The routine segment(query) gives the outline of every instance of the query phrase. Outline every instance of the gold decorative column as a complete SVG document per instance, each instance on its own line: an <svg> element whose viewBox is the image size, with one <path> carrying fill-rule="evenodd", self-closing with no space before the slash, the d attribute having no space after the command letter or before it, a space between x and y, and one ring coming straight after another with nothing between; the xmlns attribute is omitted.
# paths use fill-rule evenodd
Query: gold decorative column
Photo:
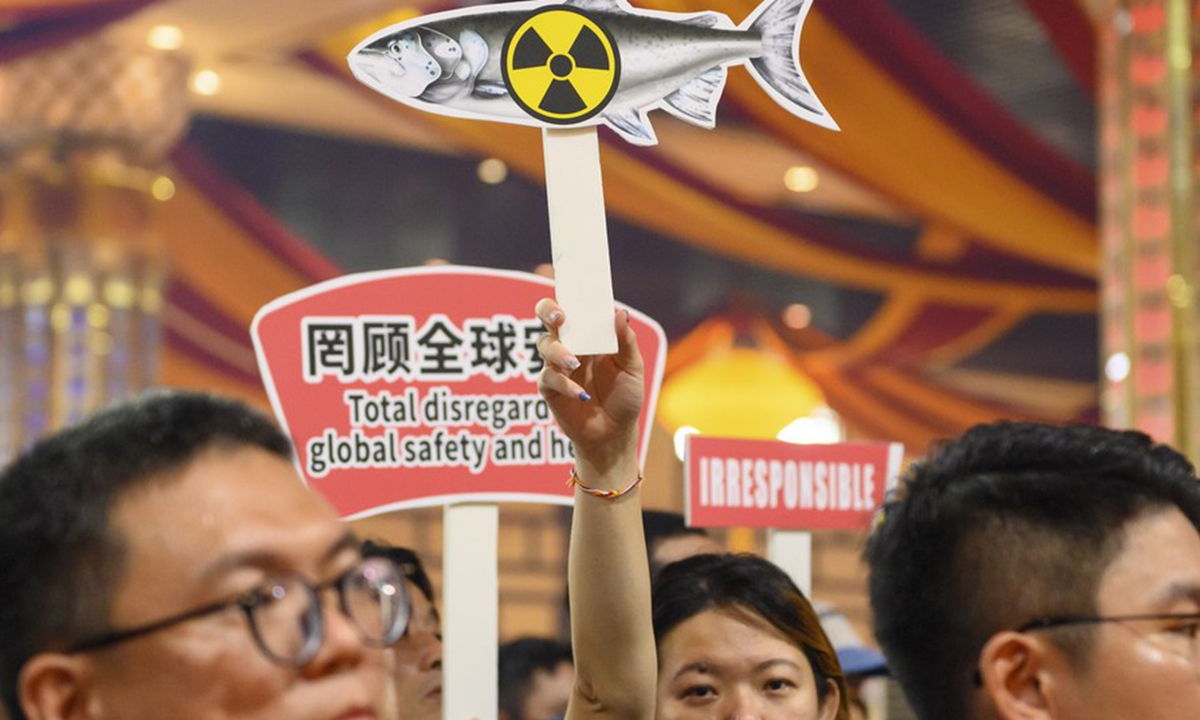
<svg viewBox="0 0 1200 720"><path fill-rule="evenodd" d="M1100 94L1098 98L1102 261L1101 273L1102 405L1107 425L1139 428L1182 449L1195 461L1200 455L1197 372L1195 290L1198 274L1196 263L1195 178L1196 82L1192 65L1195 17L1200 3L1193 0L1098 0L1092 3L1098 34Z"/></svg>
<svg viewBox="0 0 1200 720"><path fill-rule="evenodd" d="M151 384L156 375L160 311L166 266L163 244L154 229L155 206L173 193L172 183L156 169L185 128L187 118L187 68L181 56L99 36L0 65L0 463L41 434L79 418L99 405Z"/></svg>

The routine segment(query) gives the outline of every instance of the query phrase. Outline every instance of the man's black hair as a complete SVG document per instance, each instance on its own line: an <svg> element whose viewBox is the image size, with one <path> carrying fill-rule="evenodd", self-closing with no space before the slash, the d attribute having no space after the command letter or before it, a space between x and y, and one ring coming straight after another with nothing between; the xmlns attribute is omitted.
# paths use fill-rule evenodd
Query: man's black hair
<svg viewBox="0 0 1200 720"><path fill-rule="evenodd" d="M685 517L680 513L662 510L642 509L642 524L650 578L655 578L667 563L659 562L656 558L656 548L660 543L675 538L692 536L709 537L707 530L702 527L690 527L686 524ZM566 620L570 615L570 602L569 593L564 587L563 598L563 616Z"/></svg>
<svg viewBox="0 0 1200 720"><path fill-rule="evenodd" d="M683 515L673 512L657 510L643 510L642 515L643 529L648 556L651 577L655 577L664 565L655 562L655 549L659 542L682 536L698 536L707 537L708 533L704 528L695 528L687 526Z"/></svg>
<svg viewBox="0 0 1200 720"><path fill-rule="evenodd" d="M239 402L198 393L159 390L113 406L38 442L0 473L0 696L12 720L25 720L17 695L18 676L25 662L42 651L60 651L82 638L107 630L112 594L124 570L124 541L110 524L111 510L122 496L138 487L168 480L205 450L252 446L291 461L291 442L269 418Z"/></svg>
<svg viewBox="0 0 1200 720"><path fill-rule="evenodd" d="M869 590L876 634L893 671L922 720L962 720L972 718L971 701L980 652L991 635L1046 615L1095 613L1098 588L1104 572L1124 547L1126 526L1134 519L1176 507L1200 529L1200 490L1192 466L1182 455L1140 433L1087 426L1058 426L1003 422L976 427L941 447L906 473L896 498L886 503L865 551L870 570ZM1086 668L1093 638L1087 628L1071 628L1054 636L1076 667Z"/></svg>
<svg viewBox="0 0 1200 720"><path fill-rule="evenodd" d="M532 689L535 673L538 669L553 674L562 663L574 663L570 644L550 639L527 637L510 641L500 646L498 656L498 709L510 720L533 720L524 717L524 706Z"/></svg>
<svg viewBox="0 0 1200 720"><path fill-rule="evenodd" d="M383 557L389 559L399 567L407 579L415 585L430 603L434 603L434 592L432 583L422 564L420 559L416 552L406 547L392 545L379 541L369 540L363 543L362 553L365 558L374 557Z"/></svg>

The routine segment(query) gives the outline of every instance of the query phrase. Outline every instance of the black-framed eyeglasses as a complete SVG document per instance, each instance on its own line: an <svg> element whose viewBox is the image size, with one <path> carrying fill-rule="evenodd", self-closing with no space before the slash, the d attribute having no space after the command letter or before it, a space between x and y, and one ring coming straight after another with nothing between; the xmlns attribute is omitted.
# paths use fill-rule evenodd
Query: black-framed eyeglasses
<svg viewBox="0 0 1200 720"><path fill-rule="evenodd" d="M362 560L339 577L314 585L297 576L278 578L234 598L190 610L133 628L111 631L73 644L66 652L77 653L98 650L235 607L242 609L258 648L271 660L284 665L303 666L315 657L324 639L325 621L321 597L328 588L336 588L341 612L353 622L365 644L375 647L384 647L392 644L405 633L411 609L403 575L393 562L385 558L373 557Z"/></svg>
<svg viewBox="0 0 1200 720"><path fill-rule="evenodd" d="M1081 614L1071 615L1043 616L1024 623L1016 628L1015 632L1030 632L1082 625L1147 621L1171 621L1180 623L1180 627L1187 629L1193 640L1200 639L1200 611L1190 613L1155 613L1112 615L1106 616ZM982 673L977 669L973 676L973 683L978 687L982 686Z"/></svg>

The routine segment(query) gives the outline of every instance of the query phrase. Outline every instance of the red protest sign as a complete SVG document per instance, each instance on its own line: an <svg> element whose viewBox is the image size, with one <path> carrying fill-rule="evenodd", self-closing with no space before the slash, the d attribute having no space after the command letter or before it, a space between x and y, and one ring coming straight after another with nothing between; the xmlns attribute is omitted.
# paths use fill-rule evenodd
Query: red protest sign
<svg viewBox="0 0 1200 720"><path fill-rule="evenodd" d="M277 417L294 442L299 468L309 485L326 497L343 517L361 517L394 509L465 501L533 501L569 504L573 495L565 484L573 459L573 450L535 389L542 364L534 343L544 329L532 314L536 300L553 294L553 283L537 275L468 267L436 266L343 276L279 298L260 309L251 327L260 369ZM641 450L644 456L667 344L659 325L632 308L629 314L647 365L646 403L641 420Z"/></svg>
<svg viewBox="0 0 1200 720"><path fill-rule="evenodd" d="M688 525L699 527L725 527L734 526L800 530L837 529L867 529L875 510L882 505L885 493L897 480L903 453L900 443L851 443L802 445L778 441L723 438L694 435L688 437L685 458L685 488Z"/></svg>

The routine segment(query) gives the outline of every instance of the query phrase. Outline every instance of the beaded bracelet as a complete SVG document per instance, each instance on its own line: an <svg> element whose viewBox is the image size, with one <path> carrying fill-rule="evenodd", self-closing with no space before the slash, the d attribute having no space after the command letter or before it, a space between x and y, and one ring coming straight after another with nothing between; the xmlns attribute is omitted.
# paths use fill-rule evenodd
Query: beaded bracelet
<svg viewBox="0 0 1200 720"><path fill-rule="evenodd" d="M570 476L566 484L570 487L571 486L577 487L584 492L596 497L606 499L616 499L628 493L640 484L643 479L643 474L639 471L637 478L626 487L619 490L604 490L591 487L583 483L578 476L575 468L572 467Z"/></svg>

